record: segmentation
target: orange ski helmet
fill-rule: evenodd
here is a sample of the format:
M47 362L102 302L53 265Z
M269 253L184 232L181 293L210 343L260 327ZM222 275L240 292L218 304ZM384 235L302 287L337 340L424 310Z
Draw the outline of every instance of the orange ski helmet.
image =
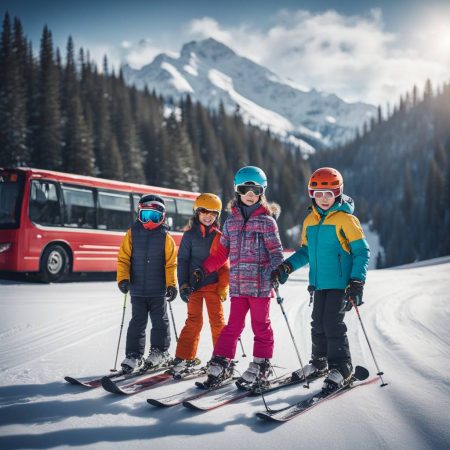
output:
M209 193L201 193L197 198L194 203L194 209L195 213L199 208L207 209L205 210L217 212L219 217L222 209L222 201L217 195Z
M342 195L343 191L343 178L340 172L334 168L328 167L324 167L318 169L314 171L309 180L308 184L308 188L309 196L313 198L315 190L328 190L333 192L335 197Z

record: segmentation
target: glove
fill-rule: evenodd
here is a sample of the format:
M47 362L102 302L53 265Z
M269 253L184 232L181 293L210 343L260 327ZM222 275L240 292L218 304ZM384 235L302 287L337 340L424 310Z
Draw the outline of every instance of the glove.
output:
M201 267L194 269L192 276L193 274L194 279L197 284L201 282L205 277L205 274L202 268Z
M124 294L126 294L129 292L130 286L130 281L128 280L122 280L118 283L118 287L120 291Z
M181 298L186 304L189 303L189 297L192 293L193 292L193 288L186 284L180 288L180 296Z
M219 295L221 302L225 302L227 300L228 294L228 288L219 288L217 292L218 296Z
M165 296L168 302L172 302L177 297L178 293L178 291L175 286L168 286L166 290Z
M287 280L289 276L289 275L293 270L291 264L285 261L285 262L281 263L271 274L271 281L274 282L279 282L280 284L284 284Z
M345 290L345 295L347 303L345 309L346 311L350 311L353 305L350 299L352 299L356 306L360 306L363 304L362 300L364 283L365 282L353 279L350 279L348 284Z

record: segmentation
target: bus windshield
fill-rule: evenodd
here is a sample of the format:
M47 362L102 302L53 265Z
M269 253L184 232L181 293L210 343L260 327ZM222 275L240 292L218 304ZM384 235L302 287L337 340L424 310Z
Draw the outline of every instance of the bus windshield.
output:
M21 177L17 171L0 170L0 228L18 228L20 215L20 203L23 183L21 181Z

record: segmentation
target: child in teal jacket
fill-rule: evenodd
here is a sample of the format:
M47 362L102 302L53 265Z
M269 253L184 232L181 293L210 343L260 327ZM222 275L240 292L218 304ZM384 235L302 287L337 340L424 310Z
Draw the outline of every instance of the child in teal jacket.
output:
M310 364L298 372L300 376L314 377L328 373L323 386L324 390L333 390L349 382L353 371L351 357L344 319L345 312L351 309L353 300L358 307L362 302L362 295L370 254L369 247L358 219L353 214L354 209L353 200L343 194L343 177L336 169L325 167L315 171L310 178L308 187L309 195L312 200L311 211L304 221L302 230L301 247L278 267L272 274L272 279L284 284L290 273L309 263L309 290L314 292L314 302L311 325L312 351Z

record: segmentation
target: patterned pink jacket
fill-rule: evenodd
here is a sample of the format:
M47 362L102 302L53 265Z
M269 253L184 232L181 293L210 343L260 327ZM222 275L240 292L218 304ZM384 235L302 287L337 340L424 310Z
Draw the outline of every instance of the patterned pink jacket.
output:
M208 257L203 264L203 268L206 274L215 271L225 263L228 257L230 258L230 296L270 297L274 296L269 274L283 261L283 250L279 235L278 228L274 217L274 213L262 205L254 211L250 218L245 222L238 206L233 202L230 215L224 225L217 253Z

